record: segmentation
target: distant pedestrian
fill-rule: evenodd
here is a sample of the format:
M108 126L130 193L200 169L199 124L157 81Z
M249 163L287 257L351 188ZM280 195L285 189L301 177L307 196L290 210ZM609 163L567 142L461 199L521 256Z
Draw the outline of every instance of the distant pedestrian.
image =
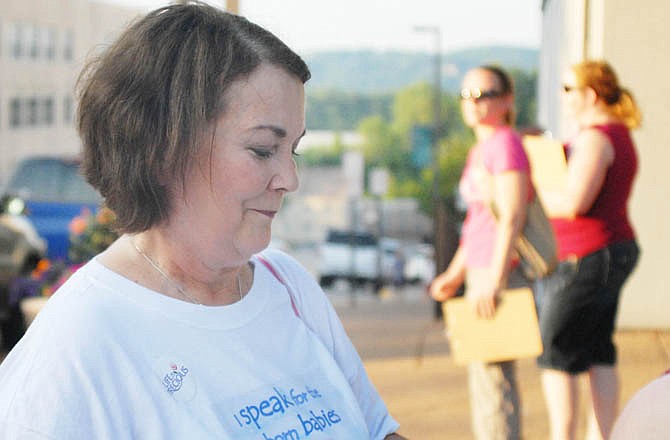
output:
M619 387L613 336L621 289L637 262L639 251L627 208L638 166L637 153L630 131L640 125L640 113L629 91L620 86L613 68L605 61L585 61L574 65L565 72L563 79L563 96L566 109L578 125L579 130L567 147L567 182L564 190L542 193L544 205L552 221L558 244L560 265L553 274L537 283L536 294L544 353L538 358L550 421L552 440L575 439L577 425L578 379L580 373L588 373L593 410L589 422L590 438L607 439L618 411Z
M305 130L304 85L311 75L302 59L271 33L245 19L197 1L163 7L134 22L81 76L78 127L84 148L82 166L87 179L103 196L106 204L116 215L120 238L82 267L51 297L25 335L0 366L0 438L5 439L315 439L400 439L395 422L366 374L363 364L326 295L300 263L278 250L268 250L272 223L286 194L297 189L298 179L294 155Z
M405 277L404 273L406 261L403 251L400 249L396 249L394 253L393 267L392 274L392 282L393 286L397 288L402 287L405 283Z
M527 204L533 194L529 163L519 135L511 128L514 121L514 93L512 80L505 71L493 66L483 66L470 70L464 77L461 94L461 108L464 120L474 131L477 143L470 149L459 187L461 194L467 205L467 213L463 226L460 244L446 271L436 277L430 288L431 296L440 302L453 297L464 282L466 286L465 295L473 304L480 316L490 319L495 314L497 297L504 288L527 286L528 282L516 268L513 245L522 228ZM516 378L514 361L489 363L476 362L469 365L469 381L473 430L478 440L503 439L508 440L521 438L521 405ZM490 207L491 202L495 204L498 218L493 217Z

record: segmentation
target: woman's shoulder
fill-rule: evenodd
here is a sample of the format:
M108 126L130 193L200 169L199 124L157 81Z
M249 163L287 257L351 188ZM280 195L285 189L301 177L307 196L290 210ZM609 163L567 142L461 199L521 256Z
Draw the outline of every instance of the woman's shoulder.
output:
M104 333L114 326L113 321L127 312L119 301L110 300L110 295L107 289L103 289L96 281L95 273L99 270L94 263L89 263L78 270L50 297L29 328L28 333L33 331L40 336L36 338L40 343L51 344L55 341L64 341L71 346L78 346L82 349L94 347L97 341L91 335Z
M521 136L512 128L506 126L499 128L491 139L482 146L482 153L484 157L484 161L488 169L495 173L512 169L529 170L529 162L523 145Z
M300 310L307 308L312 309L320 309L329 303L325 294L312 274L295 258L280 250L272 248L269 248L256 255L256 258L266 262L267 269L274 274L277 279L289 289Z
M308 272L300 262L292 256L277 248L269 247L256 255L256 257L269 263L274 268L278 268L283 273L287 274L300 275L307 274Z
M570 144L570 149L574 152L578 151L584 154L595 155L605 157L607 162L610 163L614 155L613 150L614 146L610 134L606 131L602 129L602 126L590 126L580 130Z
M491 137L481 144L482 154L487 155L498 155L504 152L523 152L524 150L521 136L512 128L507 126L499 127Z
M633 142L630 130L624 123L618 122L611 122L605 124L595 125L583 130L587 136L591 137L592 141L604 143L609 143L616 148L617 145L621 145L625 147L633 145Z
M267 248L255 256L256 259L261 261L274 276L277 279L284 284L288 284L299 296L304 291L312 291L315 285L317 286L315 279L309 271L297 259L283 251L275 248Z
M585 140L593 141L596 140L605 141L609 139L610 131L609 126L603 125L592 125L594 126L585 127L579 130L575 138L577 142Z
M521 136L513 127L507 126L502 126L498 127L491 138L489 143L494 144L502 144L514 146L522 146L522 140Z
M99 357L103 351L100 341L112 337L111 329L104 324L107 315L101 307L94 307L95 301L86 301L86 298L95 299L85 280L75 276L59 289L44 305L28 328L26 333L8 355L2 366L0 375L7 378L9 382L0 381L3 387L10 383L21 385L23 380L43 385L56 377L60 379L74 372L89 359Z

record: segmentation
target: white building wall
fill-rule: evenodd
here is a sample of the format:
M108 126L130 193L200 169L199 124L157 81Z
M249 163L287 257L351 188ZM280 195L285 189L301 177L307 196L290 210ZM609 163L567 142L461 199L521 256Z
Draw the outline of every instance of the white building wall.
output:
M624 289L619 317L619 327L670 327L670 284L667 274L668 250L670 246L670 175L668 168L670 161L670 132L667 128L670 121L670 109L666 103L670 92L670 59L667 55L670 51L670 39L667 35L667 27L670 22L670 3L665 0L545 0L543 7L543 40L540 73L539 103L540 121L560 138L567 138L571 132L562 119L560 105L557 94L561 84L557 73L583 58L604 58L613 65L619 75L620 82L632 91L643 113L643 127L633 132L640 154L640 170L630 207L632 221L637 231L642 253L639 265ZM580 14L589 18L580 22Z
M563 73L566 67L583 58L584 48L585 31L584 27L586 10L585 0L562 0L560 1L546 1L543 16L538 95L539 99L538 106L539 111L538 118L541 127L548 131L551 136L558 138L565 138L574 130L574 126L564 117L560 99Z
M35 154L58 155L75 155L79 150L79 141L74 128L74 109L75 105L74 88L77 77L87 57L95 47L111 40L137 12L127 9L87 0L2 0L0 11L0 182L4 181L14 165L20 158ZM14 109L18 102L19 114L18 120Z

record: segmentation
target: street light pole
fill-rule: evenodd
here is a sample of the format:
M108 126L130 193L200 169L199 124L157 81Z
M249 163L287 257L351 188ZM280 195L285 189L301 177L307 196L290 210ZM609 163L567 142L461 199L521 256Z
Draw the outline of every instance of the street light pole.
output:
M439 141L443 133L442 127L441 96L442 49L441 38L441 29L437 26L417 26L413 29L418 32L431 33L434 37L434 45L435 49L434 58L434 76L433 113L433 132L431 149L432 155L432 168L431 199L433 207L433 238L435 254L435 264L436 274L440 273L446 268L448 261L446 235L446 208L440 195L439 186Z
M239 0L226 0L226 11L233 14L239 14Z
M224 9L228 12L234 14L239 14L239 0L226 0L225 3L225 7ZM174 0L175 5L176 4L180 4L184 5L188 4L188 0Z

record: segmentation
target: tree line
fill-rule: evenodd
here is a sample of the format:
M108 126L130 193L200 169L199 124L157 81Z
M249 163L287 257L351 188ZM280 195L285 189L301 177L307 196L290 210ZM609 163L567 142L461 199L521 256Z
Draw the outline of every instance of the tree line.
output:
M432 126L434 114L433 107L434 86L426 82L420 82L386 94L363 94L334 91L307 91L307 130L324 129L336 131L355 130L363 137L363 143L359 148L365 159L366 171L376 166L389 169L391 179L388 197L410 197L417 198L425 212L432 214L431 192L433 175L432 166L417 167L412 156L412 133L415 126ZM462 170L468 150L474 141L474 136L461 119L458 94L445 90L441 94L441 136L438 143L439 196L449 199L453 194ZM537 72L518 69L508 69L514 81L517 112L517 127L524 129L536 127L536 92ZM303 166L318 165L339 166L343 151L354 147L343 145L337 135L334 144L308 150L297 159Z

